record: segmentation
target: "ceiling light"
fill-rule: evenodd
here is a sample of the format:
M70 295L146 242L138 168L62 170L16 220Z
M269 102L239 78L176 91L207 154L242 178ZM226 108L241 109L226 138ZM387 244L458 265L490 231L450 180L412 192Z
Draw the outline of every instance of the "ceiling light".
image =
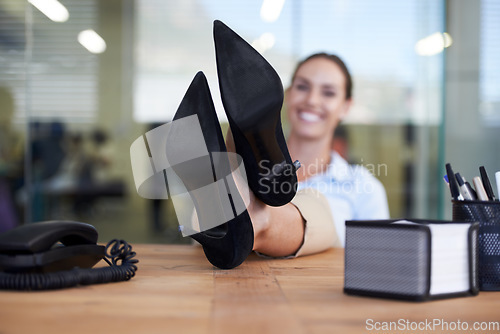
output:
M106 43L102 37L97 34L93 29L89 29L80 32L78 36L78 42L90 52L96 54L103 53L106 49Z
M270 49L274 46L275 42L275 38L273 34L268 32L262 34L259 38L253 41L251 45L261 54Z
M285 0L263 0L262 6L260 12L260 16L263 21L268 22L275 22L279 17L283 8Z
M59 1L55 0L28 0L30 3L51 20L55 22L63 22L67 21L69 17L69 13L65 6L60 3Z
M415 51L420 55L426 56L430 56L438 54L444 50L444 48L448 47L452 45L452 37L447 33L443 33L437 32L420 40L416 43L415 47Z

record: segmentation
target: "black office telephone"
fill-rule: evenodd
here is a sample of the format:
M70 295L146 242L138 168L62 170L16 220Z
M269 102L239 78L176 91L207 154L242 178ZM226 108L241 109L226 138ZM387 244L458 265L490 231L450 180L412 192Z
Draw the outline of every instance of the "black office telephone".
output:
M132 258L136 255L125 241L113 239L106 247L97 244L98 235L96 229L90 224L71 221L48 221L24 225L0 234L0 289L29 290L37 290L54 289L82 285L128 280L135 275L137 260ZM105 260L110 266L90 269L101 260Z

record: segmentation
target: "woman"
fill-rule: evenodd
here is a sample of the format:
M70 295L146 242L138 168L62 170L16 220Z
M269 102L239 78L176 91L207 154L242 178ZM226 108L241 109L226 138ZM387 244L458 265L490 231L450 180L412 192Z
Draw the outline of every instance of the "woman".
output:
M345 118L352 104L352 80L347 68L341 59L334 55L319 53L311 56L299 63L292 78L292 85L286 90L285 102L290 128L290 132L287 143L292 160L298 159L302 166L297 172L299 182L298 193L292 202L282 207L269 207L253 198L248 210L254 227L254 250L270 256L293 256L304 255L322 251L330 247L343 247L345 238L345 221L352 219L387 219L389 215L386 194L382 184L363 167L352 167L338 154L330 150L335 129L341 120Z

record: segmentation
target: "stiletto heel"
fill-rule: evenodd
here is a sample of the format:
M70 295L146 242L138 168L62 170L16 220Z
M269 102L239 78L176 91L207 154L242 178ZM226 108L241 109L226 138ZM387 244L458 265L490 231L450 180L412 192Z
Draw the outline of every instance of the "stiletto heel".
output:
M219 82L222 101L228 118L234 140L237 153L243 157L249 186L256 196L265 203L272 206L278 206L286 204L295 196L297 180L296 171L301 165L298 161L292 162L286 144L281 125L280 113L283 101L283 89L280 78L272 67L256 50L222 22L217 20L214 23L214 35Z
M190 236L201 244L207 258L211 264L222 269L231 269L241 264L248 256L253 249L254 233L252 224L246 208L241 206L242 200L239 193L229 189L236 189L231 173L226 149L207 81L203 73L198 72L188 89L174 117L167 139L166 154L174 172L188 191L195 207L201 231ZM198 117L206 149L191 137L197 134L190 133L190 128L186 126L187 117ZM208 216L215 211L226 222L214 227L214 222L207 222ZM216 190L210 193L210 198L204 197L195 191L205 186L212 186Z

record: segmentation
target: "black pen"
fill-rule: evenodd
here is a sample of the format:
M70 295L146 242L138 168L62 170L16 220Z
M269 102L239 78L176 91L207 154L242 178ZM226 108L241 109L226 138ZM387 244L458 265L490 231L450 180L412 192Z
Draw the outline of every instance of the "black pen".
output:
M490 200L494 201L495 200L495 196L493 192L491 184L484 166L480 166L479 168L482 182L487 195L489 199Z
M449 181L451 195L454 200L463 200L463 198L460 192L457 181L456 179L450 163L446 163L446 170L448 178L448 183Z

